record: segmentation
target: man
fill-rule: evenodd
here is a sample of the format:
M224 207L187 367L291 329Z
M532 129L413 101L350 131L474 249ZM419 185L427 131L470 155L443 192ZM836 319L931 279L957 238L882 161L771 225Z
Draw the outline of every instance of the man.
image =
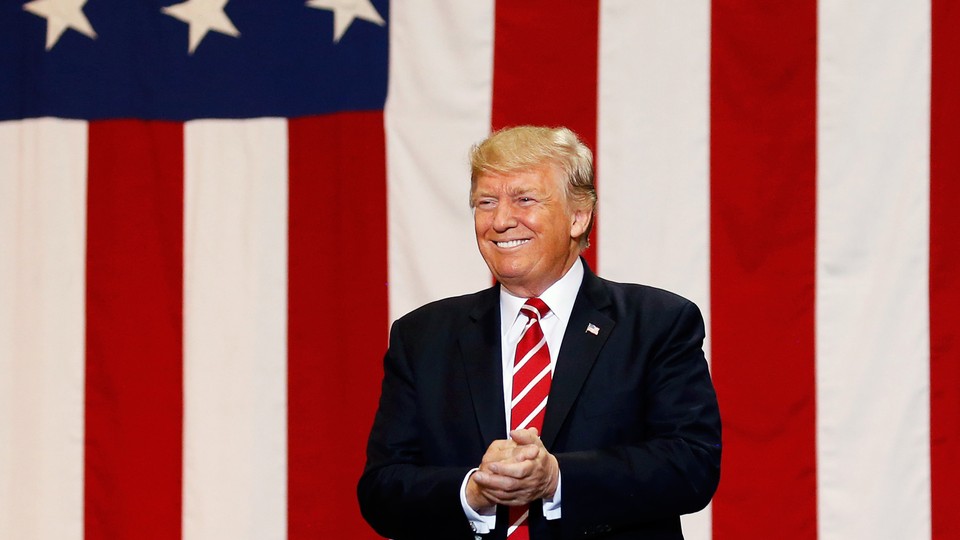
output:
M431 303L395 321L391 332L380 402L368 444L367 463L357 488L362 514L379 534L396 539L533 538L683 539L678 515L703 509L718 486L721 449L719 411L702 350L705 327L696 305L673 294L645 286L615 283L596 277L578 255L586 247L596 205L591 152L566 128L517 127L496 132L472 150L471 197L478 249L498 283L486 291Z

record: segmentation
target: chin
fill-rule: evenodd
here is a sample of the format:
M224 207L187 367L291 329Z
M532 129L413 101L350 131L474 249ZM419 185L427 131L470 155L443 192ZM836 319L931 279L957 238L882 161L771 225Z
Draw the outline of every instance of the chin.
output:
M529 271L520 265L500 264L495 266L496 270L491 269L495 275L502 281L503 280L516 279L521 277Z
M510 273L506 274L494 275L498 282L512 290L514 294L521 294L520 291L528 288L528 284L526 279L526 274L514 273Z

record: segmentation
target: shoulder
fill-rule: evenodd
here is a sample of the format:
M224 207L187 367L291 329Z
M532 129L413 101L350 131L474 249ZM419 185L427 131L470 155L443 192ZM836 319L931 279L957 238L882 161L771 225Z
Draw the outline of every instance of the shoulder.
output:
M591 275L585 277L578 303L585 310L595 309L617 323L617 335L643 336L647 337L673 335L678 333L693 336L702 336L706 333L703 316L695 303L676 293L648 285L616 282Z
M615 282L597 277L593 289L593 305L602 313L616 323L613 333L619 339L625 339L629 341L640 340L651 345L680 342L687 343L702 343L706 333L705 322L700 310L694 302L676 293L656 287L640 284Z
M675 313L689 311L695 313L699 316L699 309L694 302L674 292L648 285L633 283L618 282L599 277L595 275L589 275L584 278L583 292L596 303L609 305L615 312L650 312L662 314L666 312Z

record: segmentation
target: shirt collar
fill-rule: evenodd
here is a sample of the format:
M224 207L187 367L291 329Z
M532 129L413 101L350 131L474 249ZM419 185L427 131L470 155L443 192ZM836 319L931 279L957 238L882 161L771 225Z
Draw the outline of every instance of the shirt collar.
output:
M539 297L550 307L551 313L563 321L569 321L576 298L584 276L584 269L581 261L578 257L567 273L543 292ZM506 335L518 317L522 306L528 299L510 294L505 287L500 286L501 336Z

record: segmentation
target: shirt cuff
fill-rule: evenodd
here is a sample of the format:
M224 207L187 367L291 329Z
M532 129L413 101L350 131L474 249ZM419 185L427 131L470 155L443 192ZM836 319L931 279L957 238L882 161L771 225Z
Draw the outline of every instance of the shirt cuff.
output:
M543 499L543 514L546 520L555 520L561 518L561 495L562 475L558 470L558 478L557 487L553 497Z
M460 500L463 511L469 522L472 530L478 534L486 534L496 527L496 514L486 515L479 514L467 503L466 496L466 489L468 481L471 475L479 469L475 467L467 473L461 485L460 492ZM558 485L558 494L559 492L559 483Z

